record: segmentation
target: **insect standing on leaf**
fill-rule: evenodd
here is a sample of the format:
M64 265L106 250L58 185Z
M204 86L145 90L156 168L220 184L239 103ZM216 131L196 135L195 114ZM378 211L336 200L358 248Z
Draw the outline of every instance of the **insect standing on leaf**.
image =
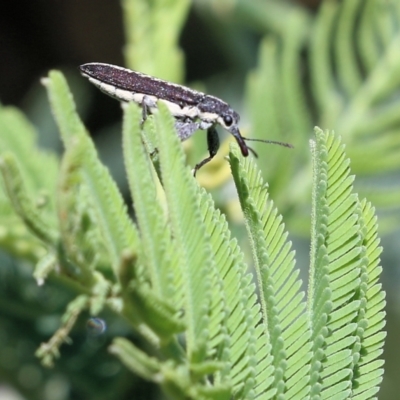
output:
M238 127L240 116L227 103L216 97L176 84L172 83L121 67L102 63L88 63L80 66L81 74L102 91L112 97L120 101L137 103L142 106L143 114L143 121L157 109L157 100L165 103L175 119L175 128L182 142L191 136L198 130L207 130L207 140L209 156L196 165L194 169L194 174L214 157L220 146L216 125L220 125L234 136L241 150L243 156L248 156L250 150L257 157L255 152L247 145L245 141L257 141L276 144L292 148L290 144L268 140L244 138L241 134Z

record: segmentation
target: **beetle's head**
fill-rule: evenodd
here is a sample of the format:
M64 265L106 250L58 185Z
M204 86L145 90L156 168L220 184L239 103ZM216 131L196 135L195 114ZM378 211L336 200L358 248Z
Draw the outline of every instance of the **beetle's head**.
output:
M218 122L221 126L232 134L236 140L242 152L243 156L248 156L249 152L249 149L245 142L245 140L241 134L238 126L240 118L239 114L235 111L229 107L226 110L218 119Z
M243 156L247 157L250 151L257 157L256 152L250 147L246 143L246 141L254 141L266 143L275 144L286 147L290 148L294 147L291 144L277 141L243 137L240 132L238 125L240 119L239 114L229 107L221 115L218 119L218 123L224 128L232 134L236 140L239 146Z

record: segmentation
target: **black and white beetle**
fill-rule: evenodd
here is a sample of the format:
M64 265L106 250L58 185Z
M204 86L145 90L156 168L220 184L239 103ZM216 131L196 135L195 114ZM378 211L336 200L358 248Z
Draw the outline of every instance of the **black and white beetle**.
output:
M133 101L141 105L143 110L143 120L157 109L157 101L163 101L167 106L176 120L175 127L182 142L199 130L207 130L207 140L209 156L196 165L194 169L194 174L215 156L219 147L219 140L215 125L220 125L234 136L241 150L243 156L248 156L249 151L256 153L244 142L251 140L277 144L288 147L292 147L290 144L267 140L245 138L241 134L238 127L240 116L227 103L216 97L202 93L180 85L172 83L121 67L102 63L88 63L80 66L81 74L102 91L117 100L127 102Z

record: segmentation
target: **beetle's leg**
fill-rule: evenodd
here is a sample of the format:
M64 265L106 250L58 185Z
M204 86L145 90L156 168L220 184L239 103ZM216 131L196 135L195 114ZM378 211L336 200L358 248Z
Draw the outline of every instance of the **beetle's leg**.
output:
M207 163L212 160L212 159L216 154L219 148L220 143L217 131L214 127L210 127L207 131L207 146L208 144L209 157L206 158L196 165L193 172L194 176L196 175L197 171Z
M147 116L149 113L148 107L146 106L144 102L142 104L142 113L141 128L142 128L147 118Z

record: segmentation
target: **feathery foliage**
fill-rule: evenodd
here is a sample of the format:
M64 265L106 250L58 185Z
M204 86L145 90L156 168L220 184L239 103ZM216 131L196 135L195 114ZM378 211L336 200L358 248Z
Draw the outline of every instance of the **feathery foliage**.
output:
M314 18L302 9L271 1L271 13L265 12L265 2L229 1L229 13L249 19L258 33L275 32L261 41L258 67L247 78L246 106L252 128L250 136L289 141L295 145L295 153L279 148L258 147L259 163L267 166L261 175L251 158L243 159L235 145L228 156L254 259L249 263L237 239L232 236L224 214L216 208L213 198L197 185L185 163L171 117L161 103L159 113L140 126L141 110L131 103L124 110L123 143L124 160L135 216L134 220L107 168L99 161L94 145L77 114L69 89L61 74L53 71L45 81L52 109L66 149L61 159L35 147L35 131L21 112L9 107L0 107L0 168L3 184L0 191L0 246L16 257L36 263L34 277L40 285L52 279L74 288L75 299L68 304L59 328L48 342L39 347L37 355L45 365L53 365L78 323L80 314L101 315L108 310L125 320L146 345L142 347L125 337L114 337L110 350L133 373L157 384L173 399L261 399L376 398L383 372L382 348L385 337L385 295L379 282L381 271L377 219L372 204L356 194L353 186L382 210L391 210L389 217L383 216L380 226L387 229L398 224L399 188L395 185L377 189L377 177L399 171L398 142L399 33L400 5L382 0L326 1ZM182 81L184 56L176 44L189 6L189 1L123 1L127 41L125 52L128 66L176 82ZM282 213L290 209L285 221L291 231L304 233L309 225L308 199L312 191L310 275L307 294L303 291L287 232L275 204ZM364 179L355 181L341 141L335 135L317 130L313 150L313 180L310 176L307 140L314 124L336 130L344 138L353 171ZM154 167L144 147L149 137L159 150ZM217 170L212 173L223 180L230 176ZM169 23L160 23L167 13ZM228 171L227 162L218 164Z
M271 18L263 18L262 1L251 7L240 1L236 11L257 22L258 32L266 35L260 46L258 66L248 77L247 86L246 108L250 116L252 137L267 138L290 141L299 150L294 157L284 154L283 149L270 150L256 146L269 181L272 194L283 213L296 209L297 213L289 213L287 225L297 233L306 233L309 229L309 192L312 184L306 146L310 133L315 125L340 132L347 144L347 152L352 161L353 170L360 178L356 184L358 192L371 200L382 213L380 227L383 231L397 229L399 221L400 188L397 180L389 178L398 173L400 167L399 146L399 119L400 57L398 52L400 36L400 3L395 1L373 0L335 1L323 1L315 16L298 7L292 7L289 12L286 4L280 6L276 1L269 11L278 18L281 13L287 13L278 23Z
M141 349L125 338L115 338L109 350L133 372L160 385L172 399L239 399L372 398L378 390L382 374L381 354L384 338L384 295L378 282L380 251L374 210L366 200L360 202L354 191L349 161L340 140L332 134L316 130L316 139L313 143L314 175L310 278L307 304L282 218L268 195L268 187L251 158L243 159L236 144L232 146L229 160L247 228L253 256L256 282L253 282L240 247L231 234L224 216L215 208L212 198L198 186L185 162L182 149L167 108L160 102L158 113L141 128L141 109L132 103L124 108L123 142L125 163L138 223L131 220L116 186L105 167L100 163L93 145L76 113L74 104L63 76L57 72L51 72L45 82L51 106L66 148L61 164L55 200L56 210L49 208L45 212L53 212L53 229L49 228L26 195L28 188L22 173L26 167L17 147L2 153L0 166L10 205L47 252L38 265L35 276L43 282L49 274L63 277L75 285L80 293L68 306L59 329L48 342L41 345L37 353L45 365L52 365L60 353L60 346L66 341L80 314L86 310L94 317L107 308L127 319L135 331L153 347L153 354ZM160 175L157 175L143 144L142 137L148 131L154 131L159 153Z
M371 206L364 201L360 202L352 187L354 177L350 175L349 160L345 159L344 146L331 134L325 134L317 131L317 139L314 147L314 176L312 238L308 307L314 343L311 367L311 395L327 398L333 395L344 399L351 398L357 393L365 391L360 398L367 398L378 391L376 387L368 392L368 384L361 389L357 381L363 349L368 342L366 331L372 328L371 323L376 318L381 321L384 304L384 296L380 297L373 316L366 318L367 302L367 293L374 285L373 274L368 273L369 265L376 265L376 251L378 252L376 237L370 239L371 217L366 218ZM374 364L376 354L368 361L375 366L372 379L376 382L381 380L382 370L378 369L379 362ZM381 340L386 335L382 332Z
M183 74L184 57L182 51L177 45L182 27L189 10L190 0L176 0L172 1L160 0L155 0L150 2L146 0L123 0L122 5L124 12L124 20L125 34L127 42L124 49L126 62L128 67L140 71L145 71L151 75L175 82L182 82ZM160 23L163 21L168 21L168 23Z

